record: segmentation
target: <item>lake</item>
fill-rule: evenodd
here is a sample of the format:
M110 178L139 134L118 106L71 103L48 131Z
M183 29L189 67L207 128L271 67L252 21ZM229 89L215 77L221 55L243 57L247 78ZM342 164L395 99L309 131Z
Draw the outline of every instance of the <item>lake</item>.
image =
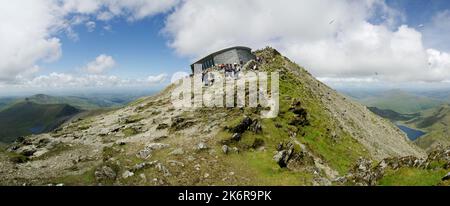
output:
M412 141L416 140L417 139L426 134L425 132L418 130L413 129L405 126L403 125L395 125L399 128L405 133L407 134L408 138Z

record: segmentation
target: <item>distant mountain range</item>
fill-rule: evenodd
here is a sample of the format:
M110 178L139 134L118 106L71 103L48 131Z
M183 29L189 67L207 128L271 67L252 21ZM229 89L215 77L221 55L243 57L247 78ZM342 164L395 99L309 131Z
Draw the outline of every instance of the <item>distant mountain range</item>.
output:
M427 91L417 91L415 92L399 90L379 91L357 91L348 90L342 92L354 99L366 105L374 113L395 123L400 127L406 127L409 129L426 132L426 134L415 140L415 144L424 149L430 151L441 146L450 146L450 133L449 129L450 121L450 91L445 90Z
M344 91L344 93L348 95L363 104L369 107L375 107L379 109L387 110L391 110L403 114L411 114L436 107L442 104L446 103L445 99L440 99L429 96L422 95L410 92L399 90L389 90L385 91L373 92L369 94L363 95L357 91Z
M30 101L28 102L20 102L0 112L0 142L12 142L18 137L33 134L38 134L51 131L75 115L83 111L66 104L38 104Z
M425 132L425 135L422 136L414 141L418 146L426 150L430 151L440 146L450 146L450 133L449 129L450 121L450 104L444 104L439 106L416 113L412 114L402 114L391 110L387 110L381 109L374 107L368 107L369 110L382 117L390 120L401 126L399 127L406 127L411 129Z
M7 143L14 141L17 137L48 132L53 130L74 116L85 111L86 115L89 113L97 113L105 108L114 108L119 107L137 98L137 96L125 94L123 95L94 95L87 97L65 96L51 96L42 94L39 94L28 97L16 97L0 98L0 142Z
M18 103L26 101L35 103L40 104L67 104L82 110L91 110L108 107L116 107L121 106L137 98L139 96L131 95L91 95L83 97L84 96L53 96L42 94L38 94L28 97L16 97L0 98L0 111L8 107Z
M394 121L405 121L410 120L416 117L420 116L420 114L419 113L409 114L402 114L389 109L380 109L376 107L368 107L369 110L378 115L384 118Z

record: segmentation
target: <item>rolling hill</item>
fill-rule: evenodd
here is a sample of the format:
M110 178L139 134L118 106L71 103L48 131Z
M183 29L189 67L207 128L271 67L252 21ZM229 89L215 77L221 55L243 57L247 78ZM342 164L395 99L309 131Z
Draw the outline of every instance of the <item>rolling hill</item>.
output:
M25 102L33 102L39 104L66 104L82 110L93 110L105 108L113 108L122 106L134 100L144 94L138 92L131 94L127 93L107 94L93 94L73 96L53 96L42 94L37 94L32 96L26 97L8 97L0 98L0 111L13 105L18 103Z
M402 114L389 109L380 109L376 107L368 107L369 110L378 115L382 117L390 120L394 122L397 121L405 121L410 120L419 116L420 115L419 113L411 114Z
M445 147L450 146L450 133L449 129L450 121L450 105L445 104L429 109L428 109L418 113L410 114L403 114L390 110L385 110L374 107L367 108L381 117L385 118L399 125L399 127L407 127L404 129L411 130L416 130L416 132L420 132L424 131L425 135L421 136L414 141L418 146L428 151L431 151L439 147Z
M17 101L17 98L13 97L4 97L0 98L0 111L10 105L14 102Z
M67 104L37 104L33 102L20 102L0 112L0 142L12 142L18 137L33 134L38 134L51 131L63 123L68 119L81 112L82 111Z
M420 116L414 119L407 122L406 123L422 130L427 131L426 135L416 140L416 144L425 149L430 150L440 146L450 146L450 105L446 104L441 106L434 108L421 112Z
M390 90L371 94L373 95L363 97L361 98L357 98L357 101L361 102L361 103L370 107L375 107L386 110L391 110L403 114L410 114L415 113L435 107L445 103L445 101L429 97L419 95L400 90Z

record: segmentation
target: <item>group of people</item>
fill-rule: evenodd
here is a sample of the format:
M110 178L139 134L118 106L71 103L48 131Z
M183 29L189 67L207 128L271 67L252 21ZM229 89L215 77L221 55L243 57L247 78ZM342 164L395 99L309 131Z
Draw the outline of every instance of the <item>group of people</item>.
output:
M238 79L243 66L242 63L238 64L239 63L236 63L232 64L217 64L211 67L204 70L203 71L203 82L205 86L209 86L213 84L214 84L214 76L213 71L217 71L224 72L225 74L225 78L231 78Z
M211 72L215 71L224 72L225 74L225 78L230 78L239 79L240 74L243 69L244 64L245 63L241 61L240 63L228 64L217 64L209 68L203 70L202 77L203 82L205 86L209 86L214 84L214 82L215 78L213 73ZM260 57L256 57L256 63L249 68L249 69L254 70L258 70L258 64L261 64L264 60Z

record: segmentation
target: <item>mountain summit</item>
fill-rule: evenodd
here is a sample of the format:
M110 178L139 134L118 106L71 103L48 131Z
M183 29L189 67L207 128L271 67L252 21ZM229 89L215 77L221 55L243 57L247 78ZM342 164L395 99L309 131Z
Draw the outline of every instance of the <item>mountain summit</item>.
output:
M95 116L77 120L65 125L51 133L27 137L16 142L0 155L0 173L2 184L45 184L92 185L102 184L113 185L324 185L337 184L338 180L351 179L349 175L362 160L379 162L387 158L400 158L406 156L413 156L418 159L425 157L424 151L412 144L396 126L369 111L366 107L343 96L317 80L305 70L270 47L253 53L262 61L251 61L244 66L244 70L256 68L260 71L279 72L280 107L278 117L270 119L261 119L259 113L261 108L210 108L204 107L187 110L175 108L171 102L171 93L178 85L171 85L157 95L140 99L122 108Z

